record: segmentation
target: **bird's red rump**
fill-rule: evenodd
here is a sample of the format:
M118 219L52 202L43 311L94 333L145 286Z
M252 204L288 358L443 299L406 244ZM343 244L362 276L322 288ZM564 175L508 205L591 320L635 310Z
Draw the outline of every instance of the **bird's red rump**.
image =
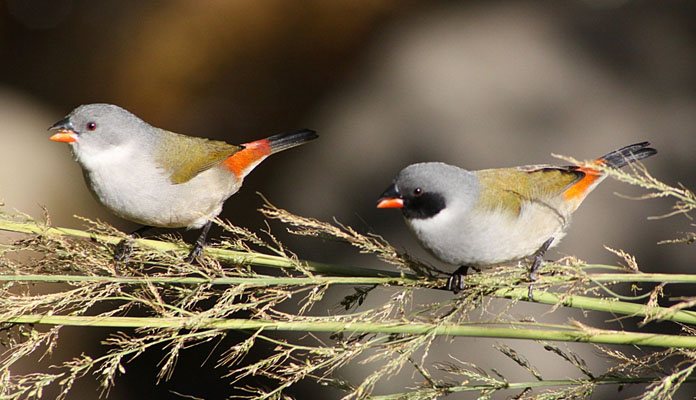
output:
M601 171L588 167L577 167L577 170L581 171L586 174L584 177L569 187L564 194L566 200L582 199L588 192L588 191L596 181L602 177ZM595 160L594 164L600 165L604 165L605 162L602 158Z
M244 148L226 159L223 164L239 178L243 178L247 174L261 161L266 157L271 154L271 148L270 141L266 139L263 139L248 143L243 144Z

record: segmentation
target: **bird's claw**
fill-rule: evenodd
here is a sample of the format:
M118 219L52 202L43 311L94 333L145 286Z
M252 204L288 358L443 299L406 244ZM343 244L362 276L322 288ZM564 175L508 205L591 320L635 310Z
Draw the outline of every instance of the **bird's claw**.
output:
M114 249L113 259L117 262L127 263L133 251L133 241L131 237L127 237L118 242Z
M530 301L534 301L533 292L534 282L538 281L538 270L543 260L543 255L535 255L534 260L530 269L529 278L530 283L528 289L528 298Z
M446 290L454 292L452 293L457 294L461 291L466 287L464 277L468 274L469 266L461 266L452 273L449 277L447 281ZM475 271L479 272L479 269L472 267Z
M134 239L138 237L142 234L152 228L149 226L142 226L136 230L131 233L119 242L117 244L114 249L114 253L113 258L116 262L128 263L129 259L132 254L134 246Z
M191 251L187 257L186 256L185 262L192 264L203 254L203 250L206 242L206 238L209 231L212 225L212 220L209 220L203 227L200 235L196 241Z
M455 294L457 294L465 288L464 279L464 275L455 273L454 273L448 277L446 289L453 292Z
M185 263L186 262L190 264L194 263L203 253L203 246L198 243L196 243L188 255L185 259Z
M535 253L533 262L530 268L529 274L528 279L529 277L530 284L528 288L528 298L530 301L534 301L533 290L534 284L538 279L538 271L543 261L543 257L555 238L550 238L542 244L542 245Z

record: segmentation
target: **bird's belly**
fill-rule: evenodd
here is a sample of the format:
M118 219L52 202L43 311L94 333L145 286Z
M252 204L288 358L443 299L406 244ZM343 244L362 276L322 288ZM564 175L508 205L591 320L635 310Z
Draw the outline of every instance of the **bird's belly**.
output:
M117 171L109 170L107 174L98 169L85 174L85 179L96 198L112 212L120 217L140 224L158 227L179 228L177 227L200 228L208 220L215 217L221 212L224 201L239 189L231 174L212 168L181 184L172 184L167 176L156 169L152 169L150 173L143 173L141 169L135 172L124 169Z
M444 211L432 218L408 221L410 227L423 246L437 258L444 262L458 266L463 265L476 266L496 264L527 257L537 251L545 241L552 237L556 238L551 246L556 245L564 235L563 231L569 222L567 217L545 205L529 204L522 208L520 215L502 212L483 211L474 216L469 214L464 216L449 215Z

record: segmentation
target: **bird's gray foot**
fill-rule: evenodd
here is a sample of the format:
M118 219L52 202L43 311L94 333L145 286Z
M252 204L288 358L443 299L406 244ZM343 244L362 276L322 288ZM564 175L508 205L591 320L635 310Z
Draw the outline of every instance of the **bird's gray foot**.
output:
M212 221L208 221L204 226L200 235L196 241L192 249L188 255L185 259L185 262L192 263L198 259L203 253L204 247L206 242L207 236L212 224Z
M133 242L132 237L128 236L130 237L125 238L118 242L114 249L113 257L114 261L121 263L127 263L133 250Z
M196 243L185 259L185 262L190 263L194 263L203 253L203 251L204 245L200 245Z
M468 273L469 268L473 269L477 272L481 272L478 268L470 266L463 265L453 272L448 279L446 289L451 291L455 294L457 294L465 288L464 278Z
M543 261L543 257L555 238L550 238L542 244L542 245L534 254L533 262L530 268L529 275L529 281L531 282L528 288L528 297L530 301L534 301L533 294L533 289L534 283L538 278L538 271Z
M127 263L133 250L133 239L138 236L152 228L149 226L144 226L129 234L128 236L115 245L113 257L114 261L121 263Z

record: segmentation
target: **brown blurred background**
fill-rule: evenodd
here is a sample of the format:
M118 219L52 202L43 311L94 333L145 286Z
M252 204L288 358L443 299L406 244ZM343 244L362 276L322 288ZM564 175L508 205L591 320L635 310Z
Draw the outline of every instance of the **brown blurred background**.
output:
M557 161L551 152L587 160L629 143L649 139L661 153L646 162L653 174L669 183L696 187L696 3L687 1L580 0L561 2L521 1L282 1L139 1L0 0L0 161L0 198L7 207L38 216L45 205L56 225L82 226L72 215L103 219L127 231L137 227L110 215L91 198L67 146L49 142L46 128L81 103L114 102L157 126L179 132L240 143L285 130L306 127L316 129L322 137L313 144L270 158L248 178L242 191L227 202L223 216L238 225L260 228L258 190L277 205L299 214L328 220L333 217L360 230L381 234L398 246L431 261L408 234L398 213L374 209L375 200L400 168L417 161L439 160L471 169ZM644 271L693 272L694 247L656 246L656 242L693 229L685 218L649 221L645 217L667 212L671 204L668 200L629 201L612 193L641 194L635 188L607 180L579 209L568 237L548 257L571 254L596 263L617 263L616 257L603 249L603 244L635 254ZM208 353L192 351L182 360L172 381L153 386L158 354L132 364L111 393L111 399L172 398L174 391L206 398L221 398L232 392L211 362L201 365ZM355 257L352 251L334 243L282 237L301 257L324 261L382 266L370 257ZM441 343L440 353L453 352L480 365L518 373L505 359L491 356L490 341L465 339ZM515 346L555 377L577 373L529 344ZM308 391L329 399L339 396L339 392L302 384L294 394L303 399ZM96 398L95 385L86 379L77 386L72 398ZM409 372L379 388L385 391L413 380ZM75 346L76 353L91 341L97 349L102 333L95 332ZM557 312L552 318L561 322L584 315ZM521 307L519 315L542 313L547 308ZM363 372L346 369L343 376L356 382ZM596 398L616 398L615 388L600 391ZM683 288L667 287L668 295L684 294ZM594 367L606 367L606 362L597 357ZM593 349L578 347L592 359Z

